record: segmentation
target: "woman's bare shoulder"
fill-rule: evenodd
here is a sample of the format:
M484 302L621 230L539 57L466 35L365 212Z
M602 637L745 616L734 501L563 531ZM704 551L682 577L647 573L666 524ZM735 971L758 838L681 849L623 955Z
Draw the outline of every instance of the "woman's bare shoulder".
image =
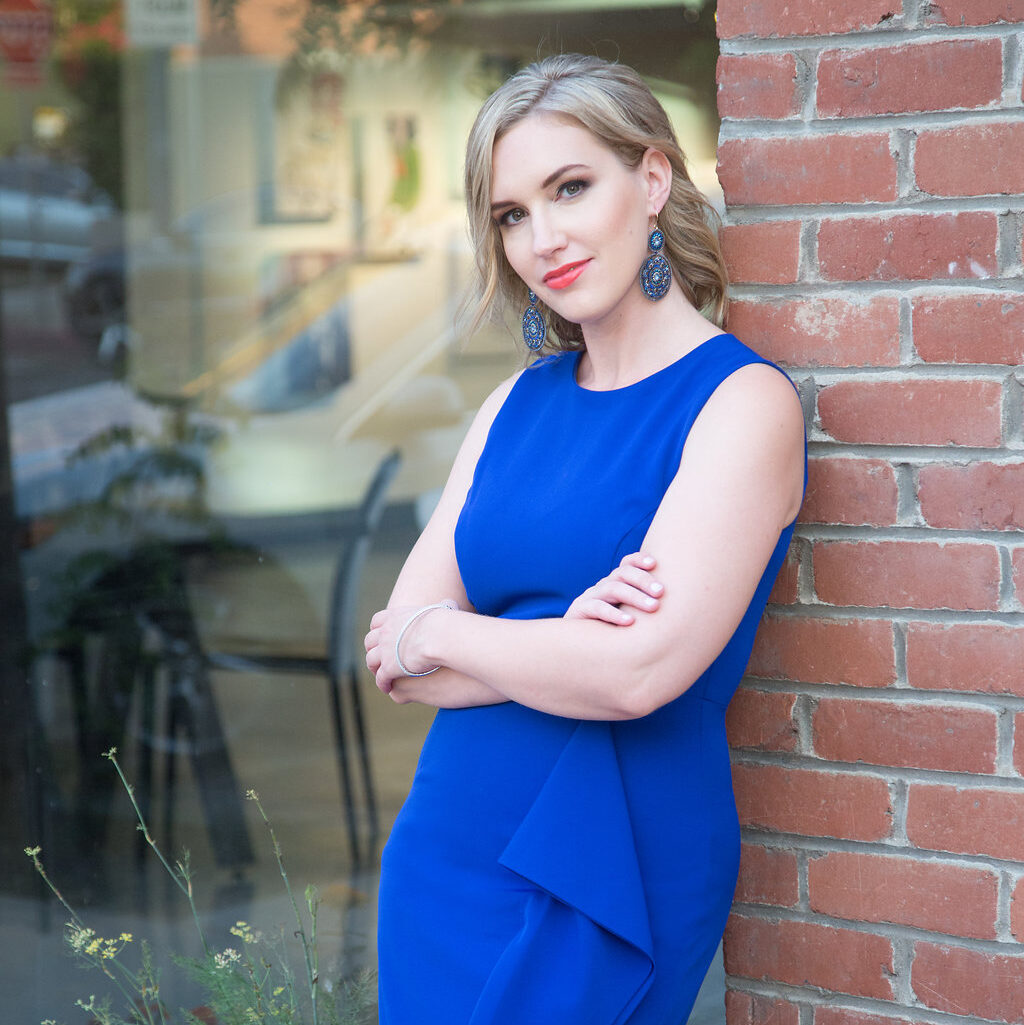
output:
M467 446L478 451L482 448L487 435L494 420L519 378L525 371L521 370L499 383L482 402L473 420L466 437Z
M522 374L526 372L526 368L516 372L498 384L482 403L477 417L482 416L492 420L505 401Z
M799 509L803 496L805 453L805 423L799 394L789 377L771 364L751 363L730 374L715 391L698 417L684 450L684 463L688 457L692 468L700 467L709 480L721 480L723 473L730 472L747 481L760 481L762 496L775 495L782 513L781 523L788 523Z
M498 413L523 371L519 371L503 381L484 399L474 417L463 441L456 459L453 471L456 475L470 476L479 456L482 451L492 424Z
M766 417L791 429L798 428L802 436L804 428L803 412L799 394L794 383L781 369L770 363L752 362L739 368L725 378L712 395L706 406L710 418L725 417L736 420L751 428Z

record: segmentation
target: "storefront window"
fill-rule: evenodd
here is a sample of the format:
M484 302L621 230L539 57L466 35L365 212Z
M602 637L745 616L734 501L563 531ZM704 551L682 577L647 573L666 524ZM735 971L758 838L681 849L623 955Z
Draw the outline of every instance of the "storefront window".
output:
M0 0L0 397L7 415L0 433L0 552L1 836L0 988L6 1021L76 1020L75 1000L114 990L102 974L84 975L64 950L65 911L48 894L22 849L40 844L47 872L97 936L148 938L163 972L159 998L171 1009L198 1006L204 991L168 955L200 955L187 906L137 829L132 804L105 753L114 747L154 839L172 862L188 849L198 911L216 949L242 947L235 922L291 937L290 909L264 822L245 792L254 789L273 824L299 902L308 883L318 890L321 971L339 983L373 966L378 852L407 790L431 712L419 706L396 707L377 693L362 663L361 639L437 498L460 440L483 397L519 364L512 337L496 325L465 338L455 317L471 268L461 188L463 145L480 101L510 73L543 53L577 50L620 59L642 71L674 119L698 183L715 200L714 3L613 0L457 0L395 4L365 0L279 4L261 0Z

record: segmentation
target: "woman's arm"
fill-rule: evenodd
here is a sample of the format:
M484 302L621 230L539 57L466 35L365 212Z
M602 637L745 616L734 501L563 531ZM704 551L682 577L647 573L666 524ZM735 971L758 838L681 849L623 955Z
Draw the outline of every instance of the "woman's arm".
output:
M428 604L446 598L454 598L462 609L470 607L456 559L454 544L455 527L473 478L477 462L482 451L493 420L516 380L516 376L506 380L485 399L475 417L460 447L439 501L420 536L406 559L389 599L388 607Z
M622 627L635 623L635 609L650 613L657 611L664 587L654 576L655 560L651 556L641 553L627 554L613 571L577 597L566 612L564 618L581 620L590 619ZM438 707L464 707L502 702L508 699L486 684L444 666L424 677L401 677L396 680L388 680L383 689L399 704L415 702ZM381 652L370 641L373 630L367 637L367 666L376 675L381 663ZM410 609L409 616L419 610Z
M802 414L797 396L788 381L769 366L751 365L732 374L715 392L695 422L686 443L677 475L663 498L643 546L656 559L664 593L656 614L637 610L635 622L627 631L597 620L496 620L466 612L432 611L418 620L402 639L402 658L411 670L421 670L437 664L481 682L503 697L555 714L579 718L611 719L639 717L668 702L689 687L718 655L741 620L783 528L794 519L802 496L804 451ZM386 691L398 673L393 657L394 640L412 609L394 608L375 616L367 647L378 655L377 684ZM425 679L441 692L448 674L444 670Z
M473 478L476 465L494 419L518 377L518 373L501 383L482 403L460 447L440 499L428 522L403 565L388 602L388 609L420 607L447 599L454 600L460 609L472 609L459 572L454 545L455 527ZM414 688L418 700L438 706L461 707L504 702L509 699L481 681L465 674L447 668L429 677L412 679L398 675L394 680L393 698L400 703L407 701L405 684Z

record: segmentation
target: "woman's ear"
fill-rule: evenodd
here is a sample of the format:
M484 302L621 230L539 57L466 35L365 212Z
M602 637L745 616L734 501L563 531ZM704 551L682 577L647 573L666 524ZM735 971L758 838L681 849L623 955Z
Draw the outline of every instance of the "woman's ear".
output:
M641 162L640 169L646 185L650 216L657 217L667 200L670 192L672 181L672 167L667 157L662 151L649 147L644 153Z

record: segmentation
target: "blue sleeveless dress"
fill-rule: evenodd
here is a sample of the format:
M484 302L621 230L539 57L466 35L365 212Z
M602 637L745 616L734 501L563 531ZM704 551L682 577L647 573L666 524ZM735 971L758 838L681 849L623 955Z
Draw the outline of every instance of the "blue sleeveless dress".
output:
M782 533L743 620L717 659L682 696L642 719L615 722L577 721L509 703L438 712L424 745L410 793L383 852L378 929L380 1025L678 1025L685 1021L723 931L738 874L739 834L724 727L724 712L748 660L756 628L792 534L792 525ZM714 337L654 375L619 390L589 391L575 383L579 353L543 358L521 374L492 425L454 535L457 559L469 599L481 614L517 618L561 617L573 599L612 569L624 555L638 550L678 465L690 427L717 385L742 365L766 362L729 334Z

